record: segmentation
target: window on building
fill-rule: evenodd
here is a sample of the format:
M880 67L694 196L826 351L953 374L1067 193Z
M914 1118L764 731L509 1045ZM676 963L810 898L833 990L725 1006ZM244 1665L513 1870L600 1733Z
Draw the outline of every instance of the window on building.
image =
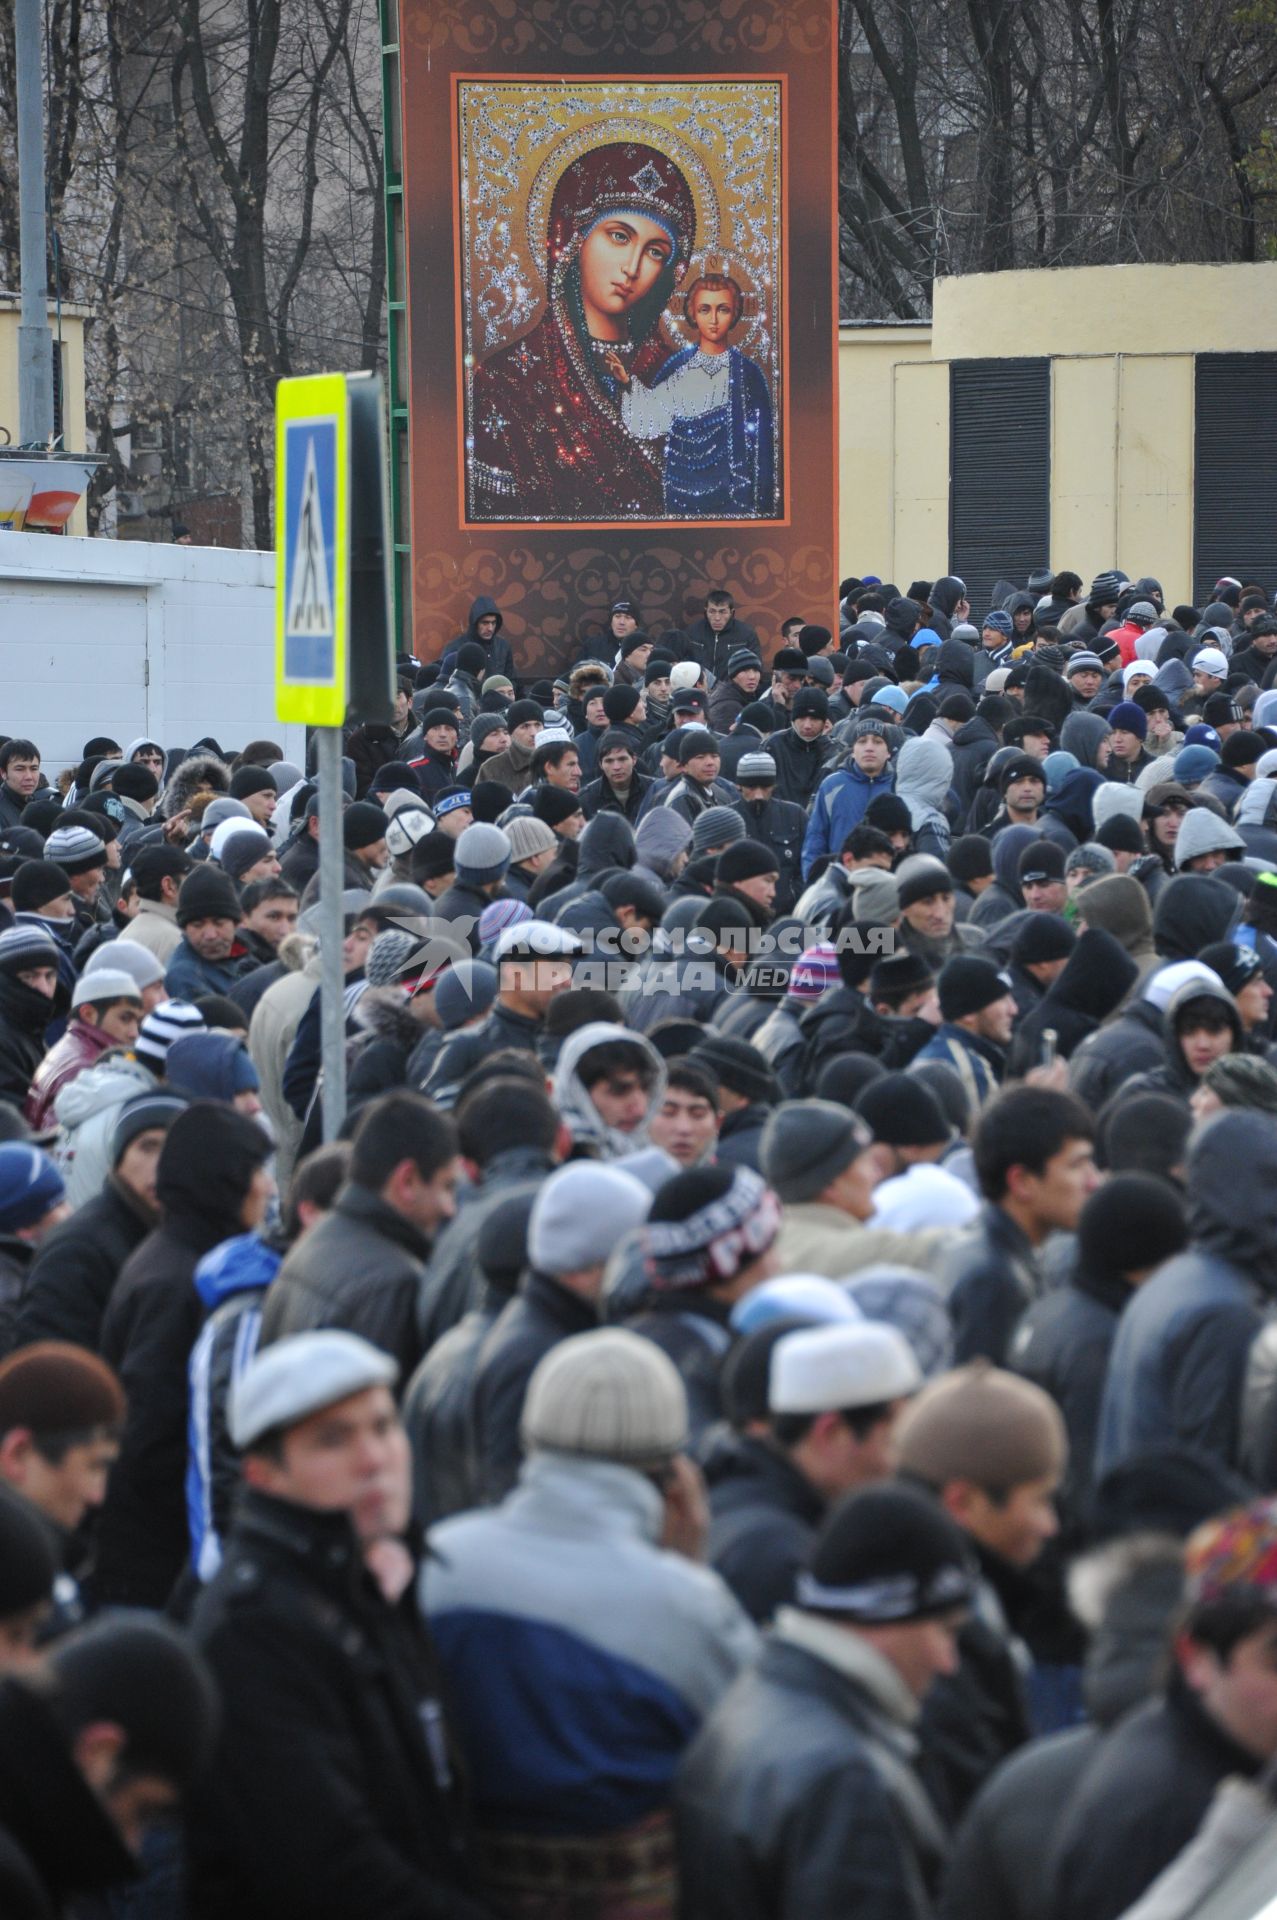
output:
M995 584L1005 578L1022 589L1032 571L1050 565L1050 364L1046 358L954 361L950 368L950 570L966 581L974 619L988 609Z

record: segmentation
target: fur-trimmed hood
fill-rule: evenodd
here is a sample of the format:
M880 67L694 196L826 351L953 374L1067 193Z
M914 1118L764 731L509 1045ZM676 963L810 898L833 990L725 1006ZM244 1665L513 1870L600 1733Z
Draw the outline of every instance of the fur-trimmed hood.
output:
M179 763L168 780L161 802L161 811L166 819L170 819L188 807L195 792L203 785L211 786L216 794L229 794L231 774L227 763L211 753L199 753L188 756Z
M412 1051L419 1042L425 1029L412 1015L402 989L393 985L381 987L366 986L355 1007L353 1018L355 1027L377 1039L389 1040Z

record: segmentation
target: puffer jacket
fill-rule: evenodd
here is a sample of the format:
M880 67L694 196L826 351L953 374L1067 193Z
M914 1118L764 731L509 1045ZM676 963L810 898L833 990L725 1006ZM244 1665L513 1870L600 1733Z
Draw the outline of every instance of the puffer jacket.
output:
M664 1510L658 1490L639 1472L611 1462L534 1453L525 1465L518 1486L497 1510L462 1514L432 1530L421 1580L421 1600L451 1697L458 1703L457 1724L479 1822L488 1829L585 1836L625 1829L669 1804L673 1775L687 1744L758 1647L755 1632L716 1574L658 1545Z
M62 1088L55 1101L54 1110L60 1132L55 1154L67 1188L67 1200L76 1209L100 1192L111 1168L112 1139L120 1110L130 1098L156 1089L156 1078L147 1067L120 1050L106 1055Z
M803 875L806 880L819 859L838 855L847 837L861 822L870 803L878 796L895 791L895 782L890 763L879 776L869 779L854 763L850 762L821 781L813 803L802 852Z
M1138 1292L1122 1315L1102 1402L1095 1471L1098 1478L1133 1455L1173 1442L1200 1447L1231 1468L1239 1464L1244 1380L1252 1343L1262 1324L1261 1308L1277 1293L1277 1136L1268 1115L1235 1109L1216 1116L1191 1148L1187 1184L1190 1250L1165 1263Z
M189 1401L186 1494L192 1565L201 1582L208 1582L221 1564L223 1544L240 1480L239 1455L229 1436L229 1394L256 1354L260 1335L262 1302L283 1261L283 1251L255 1232L225 1239L198 1262L193 1283L207 1317L189 1361Z

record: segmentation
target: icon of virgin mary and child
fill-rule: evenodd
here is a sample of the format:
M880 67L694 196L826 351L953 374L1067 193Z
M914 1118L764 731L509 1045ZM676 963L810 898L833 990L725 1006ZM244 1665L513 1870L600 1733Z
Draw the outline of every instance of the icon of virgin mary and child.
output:
M762 370L729 340L744 313L743 289L728 272L697 277L682 300L683 315L697 342L678 352L663 339L659 319L686 276L696 237L696 207L684 173L666 154L638 141L624 141L593 148L566 167L551 196L546 311L531 330L484 361L473 373L468 447L472 517L483 520L768 519L778 513L770 395Z

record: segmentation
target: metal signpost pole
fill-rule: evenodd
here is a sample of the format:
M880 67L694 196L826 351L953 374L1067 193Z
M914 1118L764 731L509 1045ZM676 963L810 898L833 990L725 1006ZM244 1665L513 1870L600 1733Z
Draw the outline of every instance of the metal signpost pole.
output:
M316 728L316 762L319 793L319 880L322 917L321 952L321 1026L323 1138L326 1143L336 1138L346 1109L346 1067L343 953L344 921L342 905L344 858L342 819L342 729L328 726Z
M19 436L22 444L47 446L53 434L54 420L51 340L47 314L48 286L45 195L44 120L42 89L42 28L40 0L15 0L16 89L19 198L21 315L19 330Z

